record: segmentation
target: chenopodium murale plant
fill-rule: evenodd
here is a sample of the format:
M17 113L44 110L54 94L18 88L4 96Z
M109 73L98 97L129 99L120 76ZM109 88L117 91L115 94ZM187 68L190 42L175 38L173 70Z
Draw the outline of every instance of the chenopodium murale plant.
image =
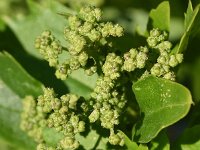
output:
M75 135L85 131L86 122L94 123L99 121L102 127L110 131L109 144L124 146L124 138L121 132L116 132L117 126L120 122L119 119L120 115L125 108L127 101L126 84L135 80L139 80L151 74L155 76L160 77L174 81L176 76L172 69L182 62L183 58L183 54L171 54L172 43L168 41L168 33L157 28L151 30L146 41L146 45L136 48L132 48L124 53L115 47L113 43L113 39L123 36L124 30L120 25L102 21L102 13L99 8L91 7L84 7L76 14L67 16L68 25L64 30L64 35L69 47L62 47L60 42L54 36L50 31L44 31L41 35L36 38L35 46L39 51L46 61L48 61L50 66L56 69L55 74L57 78L64 80L74 71L81 68L84 69L87 75L99 74L96 82L96 86L91 94L91 98L85 99L74 94L65 94L58 99L52 88L44 88L44 94L40 96L35 100L30 96L26 97L24 101L24 108L22 115L21 128L38 143L37 150L50 149L77 149L80 143L76 140ZM44 140L43 133L43 128L54 128L57 132L62 133L63 137L55 147L48 146ZM66 50L69 55L65 60L61 62L58 57Z

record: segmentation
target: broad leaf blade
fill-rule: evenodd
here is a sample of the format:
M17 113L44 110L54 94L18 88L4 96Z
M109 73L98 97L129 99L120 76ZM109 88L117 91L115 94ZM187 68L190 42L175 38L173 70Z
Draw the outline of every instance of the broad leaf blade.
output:
M64 45L65 46L66 41L65 43L63 36L63 31L66 24L66 21L64 17L58 14L60 12L71 13L71 10L67 9L67 7L65 7L58 2L54 1L45 1L43 5L39 5L38 3L34 2L31 0L29 0L29 8L31 8L31 10L30 15L27 16L21 19L17 19L6 16L3 19L15 34L25 49L33 56L41 58L41 56L34 46L34 42L37 36L41 34L44 30L51 30L55 35Z
M139 146L138 146L136 142L130 140L128 136L124 133L121 131L119 131L123 134L124 138L125 144L127 148L127 150L135 150L133 149L137 150Z
M19 96L22 98L23 98L27 95L31 95L36 96L42 91L41 83L40 83L31 77L17 62L12 56L7 53L0 53L0 79L5 82L7 86L11 89Z
M22 131L19 127L20 121L20 115L22 107L21 100L21 98L25 96L26 95L32 95L36 96L40 94L42 91L42 86L39 82L35 80L29 75L23 69L8 53L2 54L4 53L0 53L0 108L0 137L9 142L17 148L18 147L26 149L30 149L30 150L35 148L35 144L32 139L28 137L26 133Z
M181 85L177 83L167 80L159 78L157 78L153 76L149 76L137 82L133 85L133 90L135 94L138 103L141 111L141 120L136 124L134 132L135 132L134 139L139 142L142 143L146 143L150 141L157 136L158 133L164 128L176 122L185 116L188 112L192 103L192 98L190 93L188 89Z
M159 28L160 30L164 30L169 32L170 26L170 9L169 2L167 1L162 2L156 9L151 10L150 14L149 15L152 22L153 27L155 28Z

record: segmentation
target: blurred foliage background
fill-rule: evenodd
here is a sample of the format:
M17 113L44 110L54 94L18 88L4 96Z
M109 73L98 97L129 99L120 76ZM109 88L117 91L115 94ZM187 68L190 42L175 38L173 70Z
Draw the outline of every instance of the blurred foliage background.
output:
M118 23L124 27L126 32L125 36L117 42L122 50L126 50L132 47L135 47L142 44L145 41L138 35L143 35L145 31L148 20L148 14L151 9L156 7L163 0L147 0L145 1L137 0L65 0L14 0L0 0L0 51L7 51L24 67L27 72L46 86L54 87L57 93L62 94L69 90L65 83L58 80L54 77L54 70L48 66L48 63L43 60L34 48L34 39L42 30L50 28L51 30L55 31L57 37L61 37L60 35L65 24L65 19L57 13L71 13L71 8L75 9L79 9L83 3L90 3L102 8L104 13L103 15L104 19ZM178 71L178 81L188 87L192 93L195 104L193 107L190 117L186 117L184 120L190 126L200 123L198 118L200 117L199 107L200 95L200 80L199 76L200 72L200 34L198 33L195 37L190 40L187 50L184 56L184 62ZM184 12L186 12L188 1L178 0L170 0L171 14L171 19L170 40L174 43L178 42L183 32L183 28ZM9 150L16 149L3 140L0 140L0 150ZM200 1L200 0L194 0L192 1L194 8ZM181 126L179 122L177 126ZM172 126L170 130L174 130Z

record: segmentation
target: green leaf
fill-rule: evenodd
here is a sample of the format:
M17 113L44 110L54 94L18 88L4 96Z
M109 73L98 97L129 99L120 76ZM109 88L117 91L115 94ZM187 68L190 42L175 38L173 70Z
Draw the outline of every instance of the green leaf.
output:
M138 149L138 146L136 142L130 140L128 136L124 133L121 131L119 131L123 134L124 138L125 144L127 148L127 150L134 150Z
M58 2L54 1L45 1L44 4L38 5L40 4L32 1L33 0L28 0L28 4L30 9L31 10L30 15L19 20L20 19L15 19L7 16L3 18L4 20L7 24L12 30L15 34L20 42L27 51L32 55L36 57L41 58L41 56L37 50L35 49L34 44L35 38L43 32L43 31L48 29L52 31L55 36L63 43L64 47L66 43L64 40L63 35L63 31L66 24L66 20L65 20L64 16L57 14L63 12L67 13L71 13L73 12L62 5Z
M101 150L107 149L107 145L108 139L107 137L103 137L102 135L98 133L94 130L91 129L91 130L88 134L87 136L82 136L79 134L76 135L76 138L80 143L83 147L83 148L88 150L97 149L103 149Z
M185 27L184 34L182 36L180 41L178 47L174 48L172 52L173 53L180 53L184 51L185 50L186 50L188 43L190 37L193 37L199 32L200 28L199 29L200 23L200 4L196 6L197 7L193 10L192 4L190 0L187 8L187 12L185 14L184 29Z
M157 136L158 133L164 128L176 122L185 116L188 112L192 103L192 98L189 90L180 84L164 79L158 78L153 76L149 76L145 78L141 80L140 80L133 85L133 90L134 92L141 111L141 118L134 128L134 133L135 131L134 138L135 140L141 143L147 143Z
M170 146L169 141L167 135L164 131L161 131L156 138L151 141L152 146L151 149L152 150L160 150L158 149L166 150L170 150Z
M196 125L190 128L185 129L185 131L184 131L173 145L172 149L175 150L195 150L199 149L200 145L200 125Z
M22 98L26 95L32 95L36 96L40 94L42 91L42 86L38 81L34 80L31 76L27 74L23 68L7 53L0 53L0 108L0 137L9 142L17 148L18 147L26 149L30 149L30 150L35 148L35 144L32 139L27 136L25 132L24 132L19 128L20 120L20 115L22 107L21 98Z
M149 150L147 146L143 144L140 144L137 150Z
M0 16L0 32L5 30L5 24L1 18Z
M43 135L44 139L47 144L48 145L54 147L56 147L58 142L65 136L61 133L59 132L58 132L53 128L44 128L42 134L43 132Z
M152 21L152 25L154 28L158 28L162 30L168 31L169 33L170 25L170 9L169 2L167 1L162 2L161 5L160 3L156 9L152 9L149 15L149 16L151 20L149 21Z
M22 98L23 98L27 95L31 95L36 96L42 91L41 84L30 76L15 60L12 56L5 52L4 54L2 53L0 53L0 79L4 82L5 82L7 86L9 86L10 89L16 93Z

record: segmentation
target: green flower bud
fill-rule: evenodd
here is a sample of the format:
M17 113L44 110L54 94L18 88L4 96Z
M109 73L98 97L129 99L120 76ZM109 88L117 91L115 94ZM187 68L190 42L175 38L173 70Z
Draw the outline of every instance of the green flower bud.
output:
M175 81L175 76L174 72L169 72L167 73L162 77L169 80Z
M91 123L92 123L96 122L99 118L100 112L99 114L99 110L95 109L94 109L92 113L89 115L89 119Z
M84 52L81 52L78 57L78 60L81 65L81 66L85 66L87 62L88 58L88 54Z
M58 67L55 73L55 74L58 79L65 80L68 75L71 74L70 66L69 66L68 62L66 63L64 63L59 66Z
M120 137L118 135L114 134L109 136L109 140L110 144L114 145L118 145L120 141Z
M76 95L72 94L70 96L69 104L69 108L74 109L76 109L77 102L79 99L80 98Z
M177 60L175 55L171 55L169 60L169 64L172 68L173 67L177 66L179 62L177 61L179 60Z
M106 60L102 68L103 72L106 75L104 76L109 76L111 80L117 79L120 75L119 71L121 70L122 63L122 59L118 56L117 56L113 53L109 53L106 58Z
M39 143L41 144L38 144L36 149L39 150L46 150L47 148L47 146L43 143Z
M162 75L161 72L161 70L162 66L158 63L156 63L151 69L150 71L152 75L158 76L158 77Z
M76 141L75 140L73 137L67 137L63 138L60 142L60 146L64 149L69 149L73 150L78 148L79 147L79 143Z
M83 121L79 121L78 126L78 131L80 132L84 132L85 130L85 122Z
M109 131L111 132L109 138L109 140L110 144L114 145L118 145L123 146L124 144L124 137L122 133L120 132L119 132L116 134L115 135L113 130Z
M94 23L96 21L100 21L101 17L101 10L97 8L91 7L85 7L81 9L79 13L80 17L84 20L88 22Z
M175 56L177 61L179 62L177 63L182 63L183 59L183 54L177 54Z
M71 123L74 128L78 127L79 119L79 117L75 115L73 115L72 117L71 115L70 121Z
M136 65L137 63L137 68L140 68L141 69L145 67L145 63L148 58L146 53L142 52L141 53L140 51L136 57L136 63L137 61Z
M69 65L71 70L76 70L80 68L80 64L77 57L72 57L70 60Z
M62 54L62 46L61 46L59 41L56 41L54 36L52 35L50 31L45 31L40 35L42 36L38 36L35 41L35 48L38 49L41 54L49 63L50 66L52 66L56 67L58 64L58 56L61 52Z
M167 41L165 41L161 42L161 43L157 45L157 47L161 53L164 51L166 51L170 52L170 50L172 46L171 42Z
M77 27L78 32L82 35L87 35L93 28L93 24L89 22L84 22L84 24L78 28Z
M85 70L85 74L89 76L93 75L95 72L96 74L97 68L96 66L94 66L90 67L90 68Z
M91 32L87 34L86 34L92 42L99 41L101 37L101 33L95 29L91 30Z
M81 23L80 19L76 16L69 16L68 18L68 22L70 29L75 30L79 27L80 27Z
M152 48L154 48L158 43L157 39L154 37L148 37L147 40L148 46Z

